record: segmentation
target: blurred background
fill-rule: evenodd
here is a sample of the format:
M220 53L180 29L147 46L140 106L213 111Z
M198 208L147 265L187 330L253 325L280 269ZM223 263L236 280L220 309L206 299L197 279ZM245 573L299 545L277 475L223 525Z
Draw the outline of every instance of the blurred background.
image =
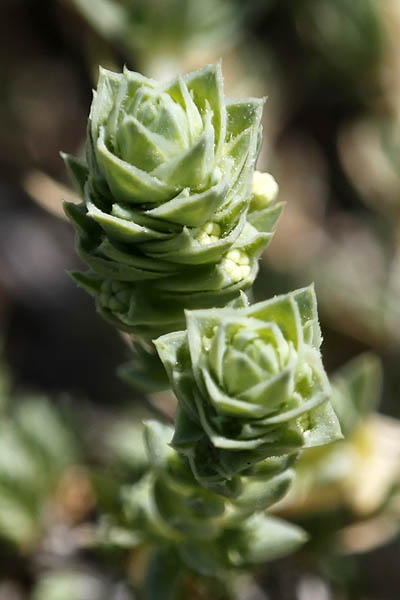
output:
M257 169L271 171L280 185L280 198L287 203L273 242L264 256L254 295L259 300L315 281L324 340L323 357L330 374L364 351L376 355L383 366L383 386L374 388L358 413L345 444L334 456L312 456L300 466L305 489L298 489L279 510L311 532L314 539L296 556L269 564L241 600L393 600L399 598L400 434L400 145L400 3L396 0L60 0L2 0L0 8L0 64L2 79L0 102L0 339L2 362L0 405L0 600L128 600L135 598L130 566L86 550L99 509L112 506L112 492L124 481L134 481L143 469L136 429L144 398L117 379L115 368L129 358L123 339L96 315L91 299L72 282L65 271L81 266L74 252L73 231L62 214L61 199L77 200L58 152L82 153L92 88L96 85L98 64L118 71L124 65L161 81L222 58L226 92L231 96L268 96L264 112L264 141Z

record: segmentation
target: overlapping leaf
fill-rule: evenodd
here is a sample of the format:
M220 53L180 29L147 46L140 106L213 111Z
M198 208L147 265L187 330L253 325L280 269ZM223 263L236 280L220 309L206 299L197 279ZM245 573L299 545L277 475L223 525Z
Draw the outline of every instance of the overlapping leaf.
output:
M301 448L325 444L341 437L338 421L329 402L330 388L321 360L319 350L321 339L317 316L314 289L310 287L247 307L192 311L186 313L187 331L176 332L160 337L155 343L179 403L173 445L188 457L196 478L209 488L227 495L237 495L236 477L251 466L268 457L287 455Z
M168 554L172 561L174 556L188 568L200 574L218 576L227 569L246 568L291 552L305 541L304 532L297 527L274 518L265 516L262 512L286 493L292 479L291 459L272 459L262 462L252 477L243 478L242 489L237 498L229 500L201 486L194 478L187 459L168 446L173 434L173 428L149 421L145 426L145 437L148 456L152 466L138 483L124 488L122 496L128 530L136 534L135 540L159 548L169 549Z

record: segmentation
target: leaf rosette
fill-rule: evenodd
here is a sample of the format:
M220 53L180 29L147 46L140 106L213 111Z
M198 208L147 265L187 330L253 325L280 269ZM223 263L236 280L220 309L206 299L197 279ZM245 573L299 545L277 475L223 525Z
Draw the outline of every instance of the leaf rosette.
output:
M160 337L155 343L178 400L178 407L173 446L188 456L195 476L207 487L229 495L236 494L241 474L247 474L255 464L269 457L278 457L292 453L302 448L325 444L340 438L340 426L329 401L330 387L321 359L319 350L321 338L317 315L314 289L309 287L250 306L242 299L242 306L186 312L187 331L176 332Z
M273 234L273 228L281 210L281 205L271 202L272 198L252 188L255 162L260 144L263 99L248 98L237 100L224 99L221 65L211 65L164 84L125 69L122 74L101 70L89 117L86 165L71 156L64 157L80 187L84 202L79 206L68 204L65 209L78 230L78 252L90 267L90 273L76 275L77 281L96 296L101 313L123 330L137 332L138 324L149 337L171 330L170 322L183 324L183 309L224 305L253 283L258 269L257 260ZM172 313L162 327L164 316L158 305L161 300ZM145 318L141 313L142 297L146 297Z

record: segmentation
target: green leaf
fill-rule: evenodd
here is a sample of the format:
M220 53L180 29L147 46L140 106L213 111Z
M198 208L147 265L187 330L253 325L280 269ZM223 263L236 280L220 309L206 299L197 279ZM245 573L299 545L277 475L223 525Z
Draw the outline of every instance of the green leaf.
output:
M328 444L343 439L340 424L330 402L326 402L311 410L308 415L306 427L304 433L305 442L304 447L306 448Z
M171 200L162 204L155 208L147 211L148 215L163 219L189 227L198 227L202 225L210 219L225 199L225 195L228 188L228 178L221 178L215 185L204 191L197 194L191 194L187 187L177 196Z
M290 523L284 521L275 517L265 516L261 514L255 514L243 523L242 530L245 542L240 562L244 565L256 564L280 558L294 552L307 541L307 534L300 528Z
M0 485L0 536L22 547L31 545L38 533L38 523L37 516L26 503L21 501L16 494Z
M295 349L298 349L303 340L300 314L297 305L294 300L293 295L289 293L290 294L278 296L270 300L258 303L245 309L245 315L267 322L273 322L278 325L286 340L289 340L293 342Z
M183 80L193 97L195 103L202 115L210 111L212 115L212 123L215 134L215 138L216 154L219 154L221 146L225 139L226 129L226 112L223 97L223 79L220 63L213 65L209 65L198 70L183 76Z
M204 185L208 180L214 167L214 131L209 118L205 124L204 132L190 148L177 156L160 165L151 172L152 176L162 181L171 186L175 186L179 189L187 187L194 189Z
M169 446L173 435L173 431L172 427L165 425L153 420L147 420L144 424L143 434L150 462L154 467L164 467L168 458L173 452L172 448Z
M249 223L253 225L258 231L263 232L272 232L277 222L281 215L282 211L284 207L284 203L280 202L261 210L256 210L249 213L248 218Z
M112 426L107 433L106 440L107 448L111 451L113 464L119 464L128 469L130 476L141 474L149 466L149 462L144 440L143 429L142 423L136 421L129 417L119 418Z
M331 381L333 390L332 400L332 404L340 422L343 432L347 436L354 428L366 415L376 410L380 399L382 384L382 367L380 359L375 355L371 353L365 353L347 363L335 373Z
M260 122L263 106L265 99L251 98L244 98L239 100L230 100L226 102L227 122L227 136L230 138L237 136L243 131L251 126L252 128L257 129Z
M51 571L40 578L38 583L33 592L32 600L84 600L95 597L99 592L100 582L98 578L92 574L83 572L71 568L66 569Z
M299 311L302 323L304 340L307 344L311 344L317 349L321 346L322 338L318 320L317 307L317 303L314 285L312 285L293 292L293 296L299 308Z
M116 97L123 83L124 79L122 75L100 67L97 89L94 93L92 104L89 117L89 127L94 140L98 134L100 127L106 123L113 109Z
M150 172L166 160L173 149L166 139L161 135L150 130L141 123L138 119L131 115L126 115L118 129L117 134L117 143L122 159L130 163L134 163L139 168L147 172Z
M104 134L104 130L101 130L97 143L97 150L99 158L102 164L107 182L114 197L119 201L131 202L136 204L147 203L154 204L168 200L175 196L180 189L174 185L170 185L160 180L155 176L144 171L122 160L110 152L105 143Z
M111 240L115 240L119 242L132 243L139 243L155 239L169 239L172 235L147 228L130 221L124 220L106 213L97 208L95 204L88 200L87 205L88 210L87 215L99 224Z
M91 271L83 272L76 271L72 271L68 273L72 279L77 283L77 285L94 297L97 297L101 290L103 279L96 274Z
M153 347L146 348L144 344L136 343L133 349L133 359L118 368L118 374L122 380L137 389L142 390L148 393L166 390L170 387L167 375L158 355Z
M89 170L86 164L82 161L77 158L70 155L66 153L61 152L60 154L64 161L73 178L77 184L80 192L83 196L85 185L87 181L89 174Z
M110 0L97 0L90 2L83 0L71 0L75 5L93 27L96 30L108 38L117 39L121 34L126 18L126 13L123 7Z
M197 543L195 544L188 541L179 545L178 551L181 559L188 568L201 575L207 577L214 577L220 575L226 565L223 559L223 554L217 546L216 544Z
M179 77L171 83L173 84L168 84L167 91L175 101L179 103L186 112L188 125L190 133L190 142L192 145L197 138L198 138L202 131L203 127L203 122L199 111L189 92L189 91L182 77Z
M189 449L203 438L204 433L199 424L191 420L184 409L182 408L181 404L178 404L175 422L175 429L171 444L174 448L180 451L185 451L185 449Z
M94 221L87 217L87 209L85 204L76 205L76 204L65 202L64 201L63 206L66 216L70 219L77 230L82 236L90 238L95 239L97 238L100 230L99 226Z
M200 229L194 230L184 227L180 234L166 240L145 242L142 248L147 255L154 258L185 265L204 265L208 263L218 263L223 255L232 247L239 236L245 223L245 215L229 233L208 244L201 244L198 239L198 234L200 234ZM199 269L195 270L192 269L187 273L179 274L181 275L171 282L175 291L184 291L187 286L186 282L188 273L191 275L191 281L197 280L196 289L202 288L201 282L204 278L204 271ZM221 288L221 277L219 286ZM176 287L180 284L180 289Z
M245 477L243 483L243 492L239 497L235 499L234 503L242 509L243 513L249 515L256 511L261 511L268 508L282 498L286 494L294 480L294 472L291 468L275 476L268 480L253 477Z
M147 568L144 589L144 600L176 600L179 592L181 581L181 573L179 564L173 552L166 551L154 551L150 557Z

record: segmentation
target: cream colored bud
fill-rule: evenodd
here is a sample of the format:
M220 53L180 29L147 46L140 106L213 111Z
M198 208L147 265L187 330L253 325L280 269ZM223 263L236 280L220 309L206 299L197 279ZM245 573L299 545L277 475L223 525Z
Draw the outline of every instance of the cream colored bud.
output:
M219 236L221 232L221 230L220 226L216 223L211 222L207 222L202 228L203 229L201 230L210 235Z
M221 234L221 230L220 226L216 223L210 222L206 222L202 227L197 237L197 241L202 245L206 245L218 242L220 234Z
M252 187L253 198L252 201L252 210L259 210L267 206L276 199L279 189L277 182L271 174L255 171L253 176Z
M241 274L241 279L244 279L249 276L251 269L252 268L248 265L242 265L240 266Z
M203 232L201 232L198 236L197 238L198 242L202 245L206 245L210 243L210 237L207 233Z
M250 271L250 266L246 265L239 265L235 262L227 258L221 263L226 275L228 276L232 283L236 283L240 281L249 275Z
M250 264L250 260L246 253L239 249L233 249L228 252L225 257L221 263L226 275L228 275L232 282L236 283L244 279L249 276L251 269Z
M239 264L239 261L241 257L241 253L240 250L236 249L232 249L234 250L230 250L227 254L226 257L232 261Z
M250 264L250 260L247 254L243 251L239 249L233 249L228 252L226 256L229 259L233 261L239 265L248 265Z

